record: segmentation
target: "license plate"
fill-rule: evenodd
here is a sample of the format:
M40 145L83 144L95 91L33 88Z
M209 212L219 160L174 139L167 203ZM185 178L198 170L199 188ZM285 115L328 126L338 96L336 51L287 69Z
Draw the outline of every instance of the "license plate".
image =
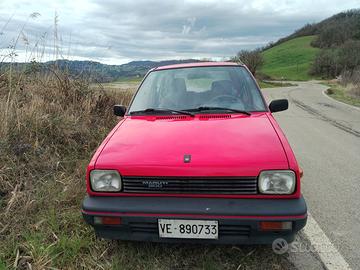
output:
M158 219L159 237L164 238L181 238L204 239L218 239L218 221L206 220L187 220L165 219Z

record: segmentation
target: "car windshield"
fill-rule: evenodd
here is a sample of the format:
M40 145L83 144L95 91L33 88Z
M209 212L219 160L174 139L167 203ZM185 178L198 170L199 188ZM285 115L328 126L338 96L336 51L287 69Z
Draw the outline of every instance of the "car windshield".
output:
M147 111L143 113L156 112L165 113L171 110L195 110L200 108L207 108L203 112L211 113L210 107L216 110L222 110L225 108L236 110L251 111L265 111L265 105L259 90L255 83L253 78L245 68L240 66L219 66L215 67L196 67L171 69L154 71L150 72L143 82L136 95L129 109L129 113ZM155 109L167 109L162 111Z

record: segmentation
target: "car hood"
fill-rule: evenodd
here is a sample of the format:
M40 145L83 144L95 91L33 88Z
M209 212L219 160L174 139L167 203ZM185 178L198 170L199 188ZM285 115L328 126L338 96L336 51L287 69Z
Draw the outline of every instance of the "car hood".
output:
M255 113L250 116L242 115L204 115L193 118L189 116L175 116L171 117L163 116L147 116L127 117L103 148L96 161L95 168L100 169L117 169L122 175L133 176L257 176L261 170L272 169L288 169L289 167L286 155L276 132L265 113ZM184 162L184 155L191 155L190 162Z

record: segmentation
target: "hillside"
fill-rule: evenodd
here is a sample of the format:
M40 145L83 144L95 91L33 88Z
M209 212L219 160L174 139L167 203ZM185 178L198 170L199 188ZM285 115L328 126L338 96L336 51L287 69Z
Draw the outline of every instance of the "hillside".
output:
M311 65L314 60L319 49L311 46L311 42L315 39L315 36L306 36L289 40L262 52L264 59L264 64L260 72L274 79L299 80L306 80L310 79L309 70Z
M303 80L307 80L314 77L319 78L334 78L346 71L353 72L360 64L360 9L353 9L336 14L317 23L307 24L290 35L283 38L262 48L262 53L265 63L260 72L274 79Z
M313 41L313 46L323 48L335 46L339 46L347 40L351 39L360 40L360 9L353 9L347 11L341 12L323 20L317 23L307 24L302 27L286 37L282 38L275 42L271 42L263 49L266 50L273 47L295 38L306 36L311 36L315 35L317 36Z

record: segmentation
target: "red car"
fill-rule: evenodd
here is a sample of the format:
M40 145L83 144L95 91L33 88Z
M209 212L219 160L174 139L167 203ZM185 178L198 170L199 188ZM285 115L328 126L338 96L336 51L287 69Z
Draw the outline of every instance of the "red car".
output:
M82 211L85 221L93 226L97 235L104 238L145 241L246 244L268 244L280 237L290 242L294 239L295 233L305 226L307 215L306 205L300 189L300 180L302 173L288 142L271 113L288 109L288 100L275 100L267 105L254 78L245 66L227 62L219 63L211 62L165 66L151 69L142 82L128 109L119 105L114 107L115 116L124 116L99 147L88 166L86 178L88 196L83 200Z

